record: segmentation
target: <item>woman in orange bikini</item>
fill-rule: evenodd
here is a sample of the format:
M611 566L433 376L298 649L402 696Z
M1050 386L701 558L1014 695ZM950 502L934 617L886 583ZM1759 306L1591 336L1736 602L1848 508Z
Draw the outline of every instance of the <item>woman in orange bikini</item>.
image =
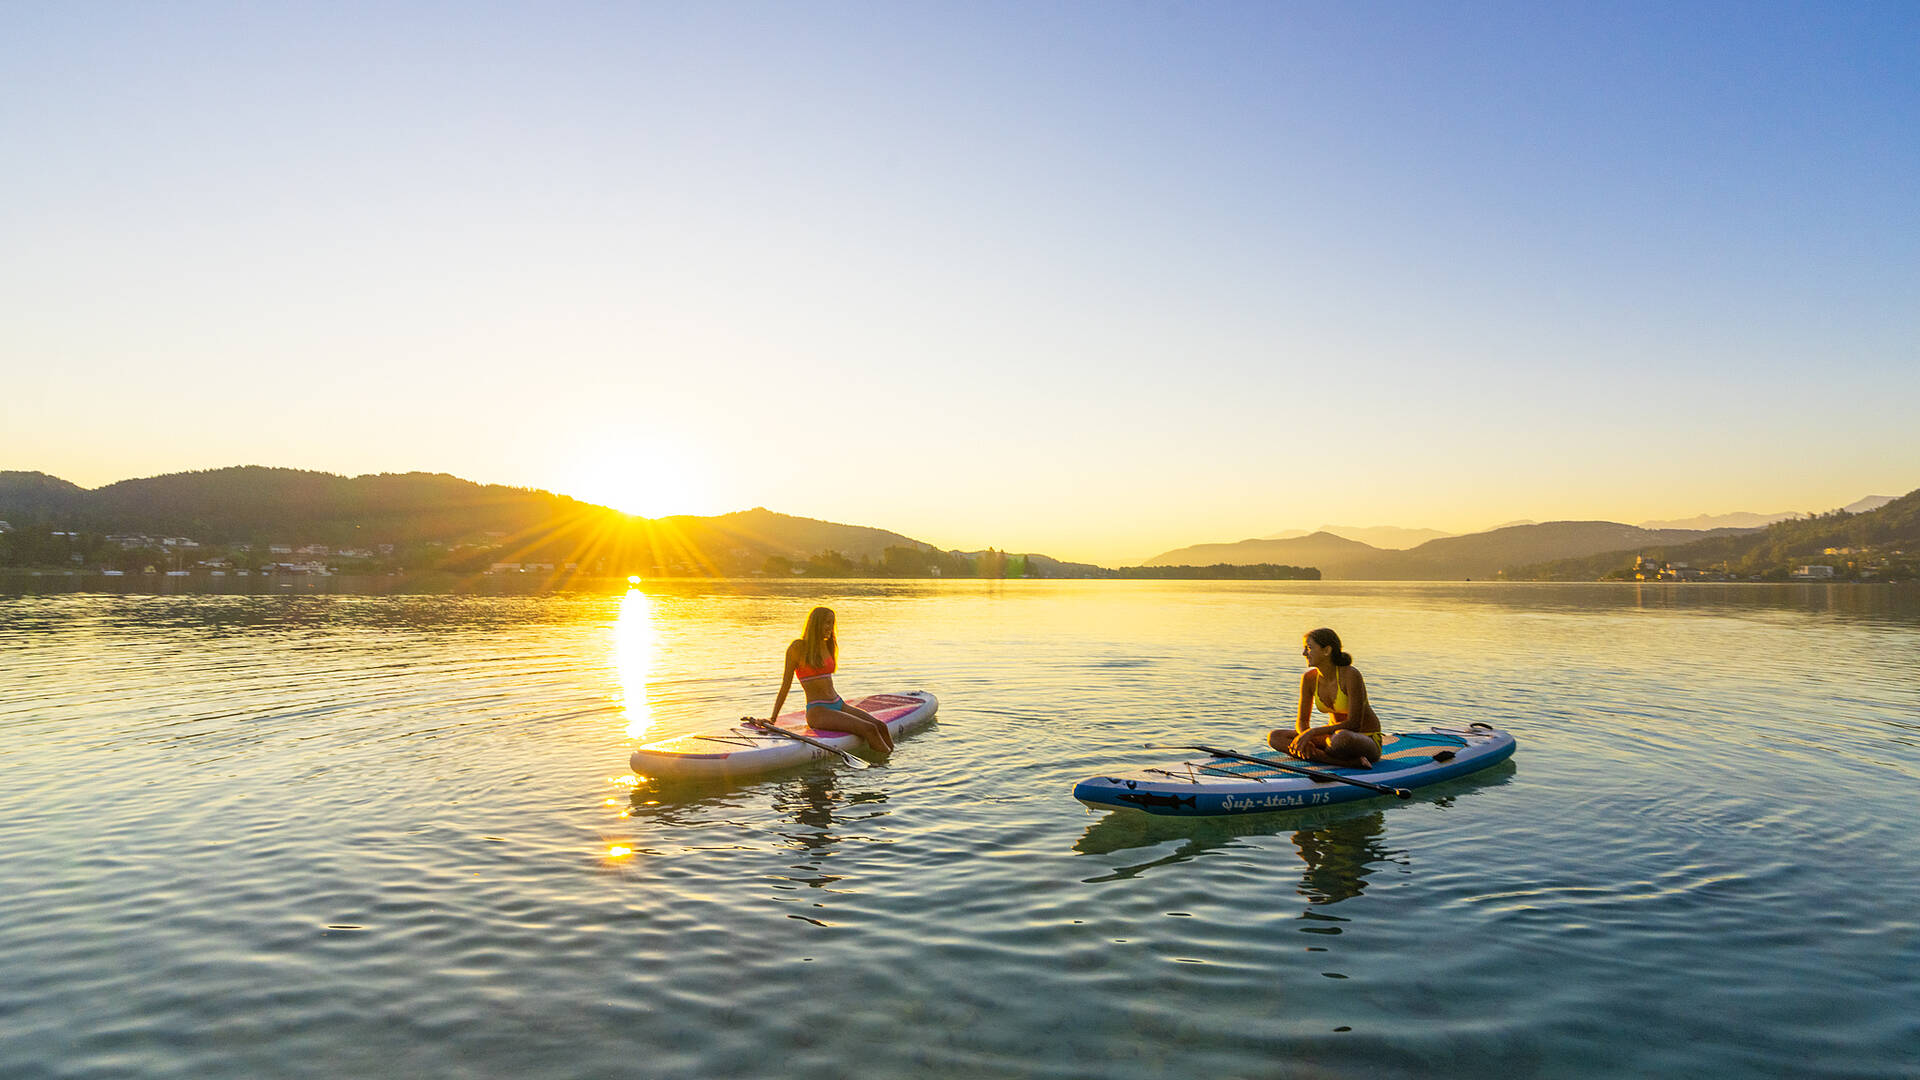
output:
M1384 741L1378 718L1369 703L1362 675L1351 666L1353 657L1341 650L1339 636L1329 628L1314 629L1303 638L1303 654L1311 665L1302 677L1297 719L1294 729L1277 729L1269 733L1268 745L1298 758L1346 767L1371 768L1381 755ZM1311 718L1315 707L1332 717L1328 724L1312 727Z
M893 750L893 740L885 724L865 711L848 704L835 692L832 678L837 666L837 643L834 611L825 607L816 607L810 612L801 638L792 641L786 649L783 678L769 721L776 720L788 696L794 677L798 676L806 703L806 722L814 729L850 733L860 736L876 751L886 755Z

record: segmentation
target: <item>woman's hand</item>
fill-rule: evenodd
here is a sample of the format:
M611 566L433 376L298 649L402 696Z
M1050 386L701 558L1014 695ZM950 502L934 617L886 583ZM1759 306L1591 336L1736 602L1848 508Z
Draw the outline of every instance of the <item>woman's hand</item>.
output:
M1329 726L1320 726L1301 732L1289 747L1288 752L1294 756L1304 759L1312 759L1316 753L1323 753L1333 737L1339 729Z

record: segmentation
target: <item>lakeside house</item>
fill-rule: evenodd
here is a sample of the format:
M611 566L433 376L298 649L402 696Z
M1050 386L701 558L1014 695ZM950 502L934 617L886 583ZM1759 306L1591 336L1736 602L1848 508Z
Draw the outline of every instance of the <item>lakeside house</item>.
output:
M317 561L299 562L277 562L262 568L265 573L319 576L331 576L331 570L325 563Z
M1713 574L1681 562L1657 562L1642 555L1637 557L1633 569L1634 581L1680 581L1725 580L1725 574Z

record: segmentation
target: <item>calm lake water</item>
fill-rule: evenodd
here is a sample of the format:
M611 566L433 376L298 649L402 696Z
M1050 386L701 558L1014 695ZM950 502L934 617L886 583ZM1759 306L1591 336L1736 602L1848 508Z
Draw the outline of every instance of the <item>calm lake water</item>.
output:
M1920 1076L1920 592L1881 587L1108 582L664 582L623 594L514 597L83 594L54 580L0 597L0 1077L939 1077ZM1069 796L1082 776L1168 757L1141 743L1196 739L1248 749L1293 712L1300 633L1321 624L1340 630L1390 731L1486 719L1518 735L1513 763L1412 799L1208 823L1089 811ZM676 791L637 783L624 764L634 744L769 708L781 650L814 602L840 611L843 694L927 688L942 699L939 723L904 740L886 768L816 767L735 785Z

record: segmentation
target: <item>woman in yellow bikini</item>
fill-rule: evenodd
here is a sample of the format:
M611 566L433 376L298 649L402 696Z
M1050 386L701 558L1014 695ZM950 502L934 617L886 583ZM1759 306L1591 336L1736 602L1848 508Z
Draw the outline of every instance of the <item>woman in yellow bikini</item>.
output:
M1269 733L1268 745L1298 758L1344 767L1371 768L1381 757L1384 741L1378 718L1369 703L1362 675L1351 666L1353 657L1341 650L1339 636L1329 628L1314 629L1303 638L1303 654L1311 666L1302 676L1297 720L1293 729L1277 729ZM1315 707L1332 717L1329 723L1316 727L1310 723Z
M837 637L835 633L835 613L828 607L815 607L809 614L802 637L791 642L786 651L782 681L769 721L776 721L797 675L805 699L807 724L814 729L857 734L876 751L886 755L893 750L893 741L886 724L863 710L849 704L834 690L833 676L837 669Z

